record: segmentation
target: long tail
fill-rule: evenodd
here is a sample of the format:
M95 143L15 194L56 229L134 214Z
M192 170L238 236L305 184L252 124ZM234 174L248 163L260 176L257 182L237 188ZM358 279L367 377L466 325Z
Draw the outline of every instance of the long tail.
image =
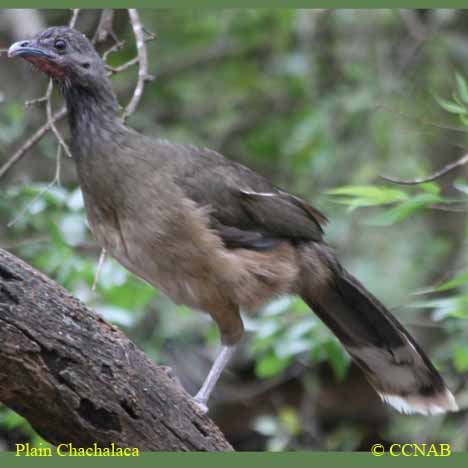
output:
M458 410L456 401L441 377L424 352L399 321L355 278L341 267L331 254L323 249L319 254L330 266L330 259L334 262L331 266L332 276L327 288L321 288L319 295L316 288L304 278L305 286L301 295L305 301L337 337L363 372L382 399L402 413L411 413L434 414Z

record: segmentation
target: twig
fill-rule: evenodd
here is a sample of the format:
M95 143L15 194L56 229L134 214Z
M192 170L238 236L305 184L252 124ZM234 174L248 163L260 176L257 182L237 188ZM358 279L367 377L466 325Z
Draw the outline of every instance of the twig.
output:
M136 42L138 61L139 66L138 75L138 80L132 97L125 109L122 115L122 119L125 121L135 110L142 96L144 88L145 82L150 81L155 78L148 74L148 60L144 31L136 9L128 9L129 16Z
M44 96L31 100L25 102L25 107L28 108L33 105L44 102L46 103L46 107L47 119L50 124L49 127L53 132L60 145L62 146L68 157L72 157L71 152L69 148L55 124L54 117L52 110L52 103L51 103L53 88L53 82L50 78L47 90Z
M102 57L103 61L106 62L109 55L114 52L119 50L122 49L125 44L125 41L119 41L116 36L115 39L116 41L114 45L110 47L107 51L105 51Z
M50 123L50 127L52 131L68 157L71 158L72 156L70 149L63 138L57 127L52 119L52 92L54 88L54 82L50 78L46 94L46 107L47 119ZM72 15L68 24L69 28L74 28L78 19L80 12L80 8L74 8L72 11Z
M71 28L75 28L80 11L80 9L72 9L72 16L69 22L69 27Z
M151 31L150 31L143 27L142 29L143 29L144 34L145 34L148 36L145 38L145 42L154 40L157 37L155 33Z
M34 105L42 103L47 101L48 98L46 93L44 96L30 100L25 101L24 105L26 109L28 109Z
M52 105L51 100L53 88L53 83L52 78L49 83L46 95L46 107L47 119L50 123L50 127L59 143L63 148L66 154L69 158L73 158L71 152L67 144L64 140L61 134L55 125L53 120Z
M101 271L104 264L105 259L106 255L106 249L102 248L99 259L97 269L95 275L94 281L92 287L92 291L96 290L97 283L98 283Z
M61 155L62 145L59 143L57 147L56 162L56 171L53 180L45 187L41 191L35 195L33 199L26 204L16 217L13 218L7 225L9 228L15 225L26 213L33 203L39 199L46 193L55 185L60 185L61 159Z
M30 100L25 102L26 108L39 103L45 102L46 104L47 121L49 122L49 126L52 131L57 139L59 143L63 148L68 157L71 158L72 156L70 149L63 138L61 134L55 124L54 116L52 112L52 93L54 86L52 79L50 79L47 88L45 95L39 98ZM80 12L80 8L76 8L72 10L72 15L68 24L71 28L75 28Z
M93 45L96 45L97 43L104 42L109 35L114 40L114 44L106 51L103 53L102 58L105 63L107 58L111 53L121 49L124 45L126 41L120 41L116 35L113 30L114 10L112 9L104 9L101 14L101 16L93 38L91 41Z
M20 240L14 241L10 243L3 244L2 247L3 248L7 250L14 250L24 246L29 246L44 243L50 243L51 241L51 237L49 236L39 236L32 238L28 238Z
M374 106L376 111L380 111L381 108L386 112L391 113L398 116L403 118L410 122L418 124L418 126L422 126L433 127L440 130L447 130L451 131L458 132L465 134L467 133L466 127L462 126L450 125L442 124L425 118L419 117L414 117L409 114L391 106L381 103Z
M57 112L43 125L21 145L21 146L9 159L6 163L1 166L0 171L0 180L6 173L11 167L17 163L23 158L27 151L42 139L47 133L51 128L51 123L54 123L60 120L66 115L67 111L65 105Z
M96 44L97 43L101 43L106 41L109 35L117 42L113 29L114 11L113 9L102 9L101 16L94 36L92 42Z
M47 119L50 124L50 127L56 138L64 150L68 157L72 157L71 151L57 128L53 119L52 104L53 81L50 78L49 82L45 97L46 105L46 109ZM80 9L72 9L72 15L69 21L69 27L73 29L76 25L80 11Z
M444 211L447 212L461 212L468 213L468 208L456 207L446 204L435 204L430 206L431 209Z
M401 185L416 185L436 180L442 177L451 171L468 163L468 153L463 156L457 160L453 162L448 164L438 171L425 178L418 178L410 180L401 180L386 176L380 175L379 177L389 182Z
M117 67L112 67L106 64L106 68L109 72L110 75L113 75L122 72L135 65L139 63L139 61L138 57L134 57L134 58L121 65Z
M139 59L138 54L137 56L123 64L117 67L112 67L106 64L106 69L110 72L110 76L111 75L122 72L135 65L139 63ZM116 36L114 36L115 44L111 47L103 54L102 58L106 63L108 55L123 48L125 44L124 40L120 41ZM155 34L144 30L148 36L143 40L146 42L154 39L156 36ZM149 75L149 79L153 79L153 77Z

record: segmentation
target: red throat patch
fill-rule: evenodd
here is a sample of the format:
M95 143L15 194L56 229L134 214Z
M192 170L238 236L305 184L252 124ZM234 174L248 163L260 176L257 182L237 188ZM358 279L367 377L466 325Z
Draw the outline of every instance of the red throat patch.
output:
M65 79L65 73L63 69L56 64L52 62L45 58L32 55L27 55L23 57L23 58L32 64L44 73L54 78L61 80Z

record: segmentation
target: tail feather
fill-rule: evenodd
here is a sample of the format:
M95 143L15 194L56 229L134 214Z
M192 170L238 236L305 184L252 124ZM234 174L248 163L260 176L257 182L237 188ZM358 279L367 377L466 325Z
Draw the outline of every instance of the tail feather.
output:
M362 369L368 380L383 400L402 413L437 414L458 409L455 399L446 386L442 378L424 352L399 321L355 278L335 263L333 267L333 278L327 289L318 295L314 294L313 288L305 288L303 298L342 343L358 366Z

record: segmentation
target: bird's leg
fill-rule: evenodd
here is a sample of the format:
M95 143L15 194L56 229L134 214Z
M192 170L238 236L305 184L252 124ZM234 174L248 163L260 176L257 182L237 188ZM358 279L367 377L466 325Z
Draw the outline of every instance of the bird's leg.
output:
M203 384L198 392L193 399L194 401L201 410L206 413L208 410L207 402L222 373L235 351L235 346L228 346L224 345L212 366Z

